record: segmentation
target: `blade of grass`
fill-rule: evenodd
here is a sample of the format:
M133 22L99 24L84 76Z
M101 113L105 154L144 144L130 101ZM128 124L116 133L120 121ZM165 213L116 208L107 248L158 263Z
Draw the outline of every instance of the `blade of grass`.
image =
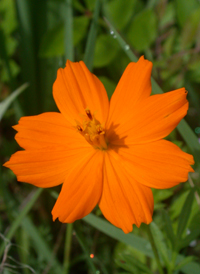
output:
M36 62L34 42L34 38L33 36L34 32L32 28L31 15L31 1L21 0L16 0L17 13L19 25L20 36L20 58L22 78L24 82L28 81L30 85L28 91L24 96L26 104L24 107L25 113L30 114L39 114L39 102L38 98L39 90L37 87L36 66Z
M182 137L185 141L191 150L193 154L196 161L200 161L200 145L197 137L184 119L182 119L182 120L177 127L178 130ZM124 51L130 59L130 60L134 62L138 60L138 59L135 55L131 50L129 45L128 45L110 22L106 19L105 20L105 21L109 28L111 33L116 36L116 38ZM152 93L155 94L160 94L164 92L162 90L153 78L151 78L152 86Z
M157 248L156 247L155 240L152 234L152 229L151 231L149 224L148 226L147 224L146 229L148 236L149 240L151 244L152 249L154 254L154 258L155 258L158 269L160 274L164 274L164 273L160 260Z
M167 267L168 268L170 264L170 260L168 254L168 252L166 244L164 240L164 237L162 232L154 222L152 222L149 226L152 236L154 240L155 246L160 254L163 260L163 261Z
M183 233L185 230L187 226L188 221L191 213L191 210L194 198L194 192L196 191L192 187L186 199L182 209L179 217L177 230L176 235L176 239L177 245L179 245L179 241L181 240Z
M24 84L9 95L4 101L0 103L0 122L4 114L10 105L16 98L19 94L25 90L29 85L30 84L26 83Z
M164 228L166 232L167 236L171 243L172 248L173 250L175 239L175 235L173 229L171 220L168 214L164 209L162 212L162 216L164 223Z
M150 243L147 240L133 234L132 233L126 234L121 230L112 225L106 221L98 217L91 213L92 214L90 214L83 218L83 220L99 230L112 238L131 246L138 250L144 254L150 257L153 257L153 255Z
M11 70L8 56L6 46L6 42L5 35L2 29L0 29L0 56L2 60L3 60L9 77L10 81L10 82L12 89L14 89L14 85L13 78Z
M98 19L100 10L100 0L96 0L94 13L91 25L88 36L87 40L85 53L84 57L84 61L89 70L92 71L93 65L94 56L95 46L95 42L97 34L98 23Z
M38 198L43 190L44 189L38 188L40 189L37 189L28 202L24 207L16 218L11 225L10 229L9 230L5 235L6 239L10 240L13 236L18 227L20 226L23 219L28 213L31 209L35 202ZM4 249L5 245L3 243L0 248L0 257L2 256Z
M65 0L63 9L64 15L64 41L65 53L65 57L66 61L68 59L72 61L74 61L73 43L73 16L72 1L70 0Z

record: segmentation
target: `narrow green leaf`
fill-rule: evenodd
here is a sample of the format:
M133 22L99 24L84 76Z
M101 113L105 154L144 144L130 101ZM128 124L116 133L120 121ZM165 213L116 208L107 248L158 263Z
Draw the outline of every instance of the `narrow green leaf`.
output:
M179 270L184 266L188 264L196 259L194 256L189 256L185 258L176 265L174 270Z
M64 46L64 26L63 22L60 22L47 32L44 36L41 44L39 53L40 57L44 58L48 58L58 56L63 56L65 51ZM89 18L85 16L77 16L73 18L73 45L75 46L83 39L86 34L87 29L89 22Z
M180 247L181 248L183 248L187 246L193 241L198 238L198 237L200 234L200 228L195 230L189 231L189 233L185 238L181 240Z
M140 251L144 254L148 256L153 257L153 255L150 243L146 240L142 238L131 233L127 234L126 234L121 230L112 225L106 221L98 217L91 213L82 219L94 227L103 232L107 235L111 237L135 248Z
M64 39L65 53L65 57L66 61L68 59L72 61L74 60L73 43L73 16L72 1L70 0L65 0L63 9L64 15Z
M147 266L138 260L139 259L134 258L132 254L123 254L125 253L117 255L120 258L115 260L115 261L118 266L130 272L136 274L134 273L144 274L142 273L148 274L152 274L152 273Z
M149 224L153 236L156 247L157 247L158 253L160 253L163 260L165 264L165 266L169 266L170 263L169 260L167 247L164 240L164 237L161 231L158 227L153 221L150 225Z
M16 218L11 225L10 229L9 230L5 235L6 239L10 240L13 236L18 227L20 226L22 221L24 218L28 213L32 207L35 203L36 199L37 200L41 193L43 189L39 188L40 189L37 189L28 202L24 207ZM6 245L2 244L0 250L0 257L1 257L5 246Z
M177 244L178 243L182 236L182 235L186 228L188 221L188 220L190 216L192 206L194 198L194 189L191 189L186 199L181 212L179 218L177 230L176 237Z
M4 114L10 105L21 92L25 90L28 86L28 84L26 83L24 84L16 90L9 95L4 101L0 103L0 120L1 120Z
M128 45L117 31L113 25L106 19L106 16L104 19L110 30L110 34L116 39L121 47L125 52L130 59L131 61L136 62L138 59L132 51L129 44Z
M100 9L100 0L96 0L94 13L91 25L88 36L84 58L84 61L89 70L91 71L93 67L94 55L95 48L95 44L97 33L98 24L98 20Z
M166 234L171 243L172 247L174 246L175 239L175 235L173 229L171 219L170 220L169 216L165 210L162 211L162 215L164 222L164 228L166 232Z
M4 59L6 69L10 79L12 79L12 75L11 71L8 57L6 47L6 42L5 35L2 29L0 29L0 46L1 44L0 51L0 56L3 61Z
M24 100L26 103L24 107L26 114L38 114L40 109L42 100L40 100L41 95L41 91L37 85L37 77L36 72L38 71L36 68L37 64L37 57L35 54L35 43L33 27L31 19L35 16L31 7L31 3L34 1L16 0L15 3L16 3L18 19L19 24L20 42L19 44L20 54L21 73L22 79L25 83L27 81L30 85L28 89L28 92L24 94ZM32 10L32 15L30 14Z
M195 161L198 162L200 161L200 145L197 137L188 124L183 118L177 127L177 128L182 137L185 141L191 150L193 154Z

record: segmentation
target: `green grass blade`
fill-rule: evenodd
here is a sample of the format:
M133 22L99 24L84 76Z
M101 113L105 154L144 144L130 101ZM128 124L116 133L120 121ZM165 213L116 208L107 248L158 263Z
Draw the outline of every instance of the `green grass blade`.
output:
M94 55L95 45L96 35L97 37L98 20L100 9L100 0L96 0L94 13L91 25L88 36L84 58L84 61L89 70L92 71L93 65Z
M169 266L170 264L169 258L168 256L168 252L166 244L164 240L164 237L162 232L154 222L153 222L149 225L154 239L155 244L159 253L160 253L163 260L165 264L165 266Z
M10 240L13 236L18 227L20 226L22 221L24 218L28 213L31 209L33 205L34 205L36 200L37 200L41 193L43 189L39 188L40 189L37 189L28 202L24 207L16 218L11 225L10 229L9 230L5 235L6 239ZM5 245L3 243L0 248L0 257L1 257L4 250Z
M87 216L83 218L83 220L107 235L117 240L133 247L149 257L153 257L153 255L150 243L146 240L131 233L127 234L126 234L121 230L112 225L106 221L98 217L97 217L92 213Z
M196 161L200 162L200 145L197 137L188 124L183 118L177 127L177 128L182 137L187 144L191 150Z
M65 53L65 57L66 61L68 59L72 61L74 61L73 43L73 16L72 1L70 0L65 0L64 5L64 10L63 8L64 14L64 41Z
M0 56L3 61L4 61L7 72L10 80L11 86L13 88L14 88L13 79L11 70L8 56L6 46L6 40L5 35L2 29L0 29Z
M110 22L104 17L104 19L109 28L110 32L110 33L118 42L121 47L125 52L129 58L132 62L137 62L138 59L133 52L130 47L121 36Z
M177 231L176 236L176 240L179 245L179 240L181 240L183 233L185 230L187 226L188 221L190 216L192 206L194 198L194 188L192 188L189 193L186 199L180 214L179 218Z
M4 114L10 105L16 98L17 96L27 88L29 84L27 83L23 84L22 86L17 89L7 97L4 101L0 103L0 122Z
M195 135L190 127L184 119L182 119L182 120L177 127L178 130L182 137L185 141L191 150L193 154L196 161L200 160L200 145L198 139ZM130 48L130 47L124 40L121 36L113 26L106 18L105 20L110 30L111 34L116 36L116 38L124 51L130 59L130 60L134 62L138 60L138 59L135 55ZM152 86L152 93L155 94L162 94L163 92L162 90L153 78L151 78Z
M175 235L173 229L171 220L168 214L164 209L162 212L162 216L164 223L164 228L167 236L171 243L172 248L174 245L175 239Z
M39 100L40 96L40 91L37 87L36 64L36 60L34 42L34 31L33 33L31 18L35 15L31 16L31 1L21 0L16 0L17 13L18 17L20 36L20 45L19 43L20 51L20 56L21 70L22 80L25 82L29 82L30 85L26 94L24 94L24 98L27 105L24 105L24 109L27 114L38 114L39 112L41 100Z

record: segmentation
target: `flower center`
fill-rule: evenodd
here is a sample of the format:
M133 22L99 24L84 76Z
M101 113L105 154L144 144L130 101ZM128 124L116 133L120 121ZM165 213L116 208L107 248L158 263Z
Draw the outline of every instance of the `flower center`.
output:
M95 118L94 114L92 115L91 111L87 108L86 110L85 108L86 117L84 114L84 118L82 123L81 125L78 121L76 127L79 132L86 140L89 144L90 144L96 149L106 150L108 146L108 145L105 138L105 130L102 124Z

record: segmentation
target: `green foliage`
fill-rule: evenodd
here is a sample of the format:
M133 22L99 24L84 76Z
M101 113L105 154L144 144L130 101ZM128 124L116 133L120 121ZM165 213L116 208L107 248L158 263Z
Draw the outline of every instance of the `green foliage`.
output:
M157 22L156 16L153 10L149 9L147 9L140 12L140 13L135 16L128 29L127 33L127 37L134 48L139 51L142 51L148 48L156 38L157 33L157 29L156 20Z
M118 257L116 260L116 264L121 268L130 272L130 273L141 274L152 274L153 272L149 270L149 269L146 265L142 263L137 259L133 257L133 254L125 254L127 253L120 254L119 252Z
M178 21L181 26L185 25L184 24L191 14L193 12L199 7L199 3L198 0L193 0L189 1L185 0L175 0L176 6L176 10Z
M126 2L124 1L117 0L113 0L111 1L106 3L105 6L105 11L111 19L113 23L117 28L118 29L120 30L124 28L130 20L133 15L134 10L135 6L137 0L127 0Z
M43 38L40 48L40 56L43 57L50 57L63 56L65 51L64 48L64 24L65 23L61 22L52 29L51 29L47 32ZM75 46L80 43L83 38L85 37L89 22L89 18L84 16L78 16L73 18L73 45Z
M120 47L116 40L110 35L102 34L103 35L99 35L96 41L95 51L94 66L95 67L103 67L111 63L116 57Z

